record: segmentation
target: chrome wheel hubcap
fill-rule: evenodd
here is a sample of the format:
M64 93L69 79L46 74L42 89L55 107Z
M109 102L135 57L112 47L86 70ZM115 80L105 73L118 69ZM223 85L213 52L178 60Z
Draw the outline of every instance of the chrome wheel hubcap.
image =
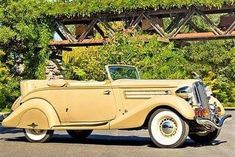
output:
M165 118L161 121L160 126L160 130L163 136L164 135L165 137L169 137L175 135L175 134L177 130L177 126L175 120L172 118Z

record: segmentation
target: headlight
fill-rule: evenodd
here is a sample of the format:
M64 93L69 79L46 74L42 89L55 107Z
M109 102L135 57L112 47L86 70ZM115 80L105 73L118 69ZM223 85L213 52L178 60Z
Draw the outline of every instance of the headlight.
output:
M210 97L213 93L212 94L212 89L210 87L206 86L205 89L207 97Z
M193 92L192 88L188 86L183 86L185 87L182 87L176 90L176 95L184 99L187 99L188 100L192 98L193 96Z

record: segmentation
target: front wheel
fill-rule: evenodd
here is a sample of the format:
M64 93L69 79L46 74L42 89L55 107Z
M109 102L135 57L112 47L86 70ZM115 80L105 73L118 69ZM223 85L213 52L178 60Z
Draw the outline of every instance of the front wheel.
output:
M215 129L215 130L211 132L205 131L201 131L191 134L189 134L189 137L194 141L197 143L204 144L209 144L215 140L218 136L220 132L220 130L219 129Z
M159 109L154 112L150 118L148 126L149 133L152 140L155 145L162 148L173 148L181 146L183 144L187 137L189 132L189 127L188 125L179 115L172 111L168 109Z
M30 129L24 129L24 133L27 140L31 142L41 143L49 141L53 135L53 132L55 131L51 130L46 130Z

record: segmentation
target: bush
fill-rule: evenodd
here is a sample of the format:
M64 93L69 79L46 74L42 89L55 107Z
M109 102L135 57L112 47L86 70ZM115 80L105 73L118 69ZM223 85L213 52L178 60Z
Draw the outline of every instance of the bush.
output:
M187 72L183 69L187 62L186 62L181 51L177 49L175 49L173 44L166 44L158 42L156 37L153 38L147 43L134 37L124 36L117 34L113 39L111 43L106 45L102 47L82 48L76 48L73 52L65 53L63 57L66 68L65 74L66 78L81 80L104 80L106 76L105 73L104 66L108 64L126 64L133 65L139 68L141 72L141 77L145 79L163 79L169 78L174 79L185 78Z
M4 66L0 64L0 111L6 108L9 108L19 95L20 94L19 89L19 80L16 78L11 77L9 74L9 70Z
M200 42L192 43L191 46L185 47L184 50L185 58L189 63L187 67L187 71L189 72L195 71L203 78L204 82L212 88L213 92L218 99L225 104L235 104L235 91L234 93L235 87L235 57L234 40L226 40L224 41L214 41Z

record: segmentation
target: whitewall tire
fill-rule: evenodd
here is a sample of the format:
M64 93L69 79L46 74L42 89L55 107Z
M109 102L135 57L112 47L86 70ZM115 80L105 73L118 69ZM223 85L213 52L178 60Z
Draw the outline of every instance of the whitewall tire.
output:
M30 129L24 129L24 133L27 140L31 142L36 142L41 143L49 141L53 135L53 132L55 131L51 130L46 130Z
M154 112L150 118L148 126L149 133L152 140L155 145L159 147L166 148L173 148L181 146L185 141L189 133L189 127L187 123L176 113L168 109L159 109Z

